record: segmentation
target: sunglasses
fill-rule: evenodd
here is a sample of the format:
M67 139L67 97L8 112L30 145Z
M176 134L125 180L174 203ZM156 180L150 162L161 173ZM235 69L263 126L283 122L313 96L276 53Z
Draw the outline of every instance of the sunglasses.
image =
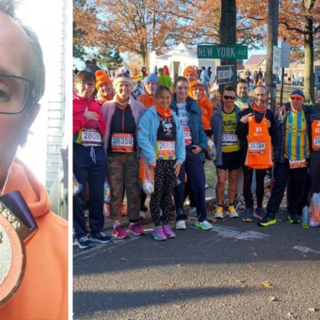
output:
M299 101L303 99L302 97L290 97L290 99L294 101L295 100Z
M225 95L222 97L226 100L234 100L237 98L234 96L229 96Z

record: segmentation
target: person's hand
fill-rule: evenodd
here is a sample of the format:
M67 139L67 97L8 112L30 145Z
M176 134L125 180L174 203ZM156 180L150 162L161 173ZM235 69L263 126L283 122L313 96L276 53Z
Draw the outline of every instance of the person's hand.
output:
M149 163L149 165L150 169L154 169L156 166L156 162L152 163Z
M86 107L83 115L89 120L98 121L99 121L99 117L97 113L92 111L88 111L88 107Z
M178 162L176 162L174 166L175 172L175 176L178 176L180 172L181 166L182 165Z
M200 146L194 145L192 145L193 149L192 151L194 154L198 154L203 150Z
M286 106L285 105L281 105L283 106L279 107L278 112L277 112L279 117L282 117L284 115L282 114L286 112Z
M252 116L252 113L250 113L246 115L241 117L240 122L244 123L248 123L248 118Z

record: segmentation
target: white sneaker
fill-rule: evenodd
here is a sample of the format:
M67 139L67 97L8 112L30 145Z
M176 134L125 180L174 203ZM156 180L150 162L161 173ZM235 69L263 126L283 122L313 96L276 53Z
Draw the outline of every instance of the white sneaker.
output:
M181 221L177 221L176 224L175 228L178 230L186 230L186 224L185 220L179 220Z
M223 213L215 213L214 218L215 219L223 219L224 217Z
M140 218L142 219L146 219L146 213L144 211L140 211Z
M213 226L206 220L202 222L200 222L196 221L195 224L195 226L203 230L209 230L213 229Z

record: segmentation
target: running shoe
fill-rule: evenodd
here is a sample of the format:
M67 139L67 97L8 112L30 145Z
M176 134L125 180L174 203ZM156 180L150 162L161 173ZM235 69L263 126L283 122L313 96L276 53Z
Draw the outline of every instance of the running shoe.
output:
M264 210L262 208L258 207L257 207L254 212L253 215L255 218L262 219L266 214Z
M189 218L192 219L197 219L197 208L195 207L190 207L189 212Z
M96 242L104 244L111 242L113 239L113 238L109 236L105 233L102 231L100 232L91 234L90 236L90 240L94 242Z
M185 220L179 220L181 221L177 221L175 227L175 229L180 230L186 230L186 224Z
M262 226L266 227L270 225L275 224L277 222L275 218L275 215L271 213L267 213L257 224L260 226Z
M130 223L128 232L133 235L138 236L142 235L144 232L144 231L140 226L138 222L136 222L132 224Z
M167 238L165 234L162 226L157 228L152 232L152 236L154 237L154 240L158 241L162 241L167 240Z
M121 224L117 224L114 228L112 232L113 237L119 239L123 239L127 237L128 236L128 232L124 230L124 229Z
M253 218L253 216L252 209L248 208L246 208L244 213L242 217L242 221L247 222L252 222Z
M205 231L213 229L213 226L206 220L202 222L197 221L195 222L195 226Z
M75 244L78 245L79 249L87 249L91 247L93 247L93 242L86 236L80 238L75 240Z
M121 214L122 216L126 216L127 214L127 210L123 202L121 205Z
M221 206L216 206L215 211L215 213L214 218L217 219L222 219L224 218L223 213L223 207Z
M239 215L236 210L234 206L229 206L226 213L230 218L238 218L239 216Z
M294 213L292 213L288 215L288 219L290 223L292 223L296 224L300 223L300 221L296 214Z
M175 238L176 236L176 235L171 229L169 226L170 225L166 225L162 227L163 229L163 231L165 235L168 238L166 239Z

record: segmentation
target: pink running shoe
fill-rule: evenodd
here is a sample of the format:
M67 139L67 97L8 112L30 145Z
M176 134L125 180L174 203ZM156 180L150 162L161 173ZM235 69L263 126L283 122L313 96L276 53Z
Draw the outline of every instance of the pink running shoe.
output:
M162 227L165 235L168 238L166 239L175 238L176 236L176 235L171 229L169 226L170 225L166 225Z
M138 236L142 235L144 232L144 231L140 226L138 222L133 223L135 224L130 224L129 227L129 233L133 235Z
M123 239L127 237L128 236L128 232L124 230L124 229L121 224L119 224L113 229L112 234L115 237L113 238L119 239Z
M127 214L127 210L123 202L121 205L121 214L122 216L126 216Z
M162 241L167 240L167 238L164 232L163 227L159 227L155 229L154 230L151 235L155 238L153 239L157 241Z

